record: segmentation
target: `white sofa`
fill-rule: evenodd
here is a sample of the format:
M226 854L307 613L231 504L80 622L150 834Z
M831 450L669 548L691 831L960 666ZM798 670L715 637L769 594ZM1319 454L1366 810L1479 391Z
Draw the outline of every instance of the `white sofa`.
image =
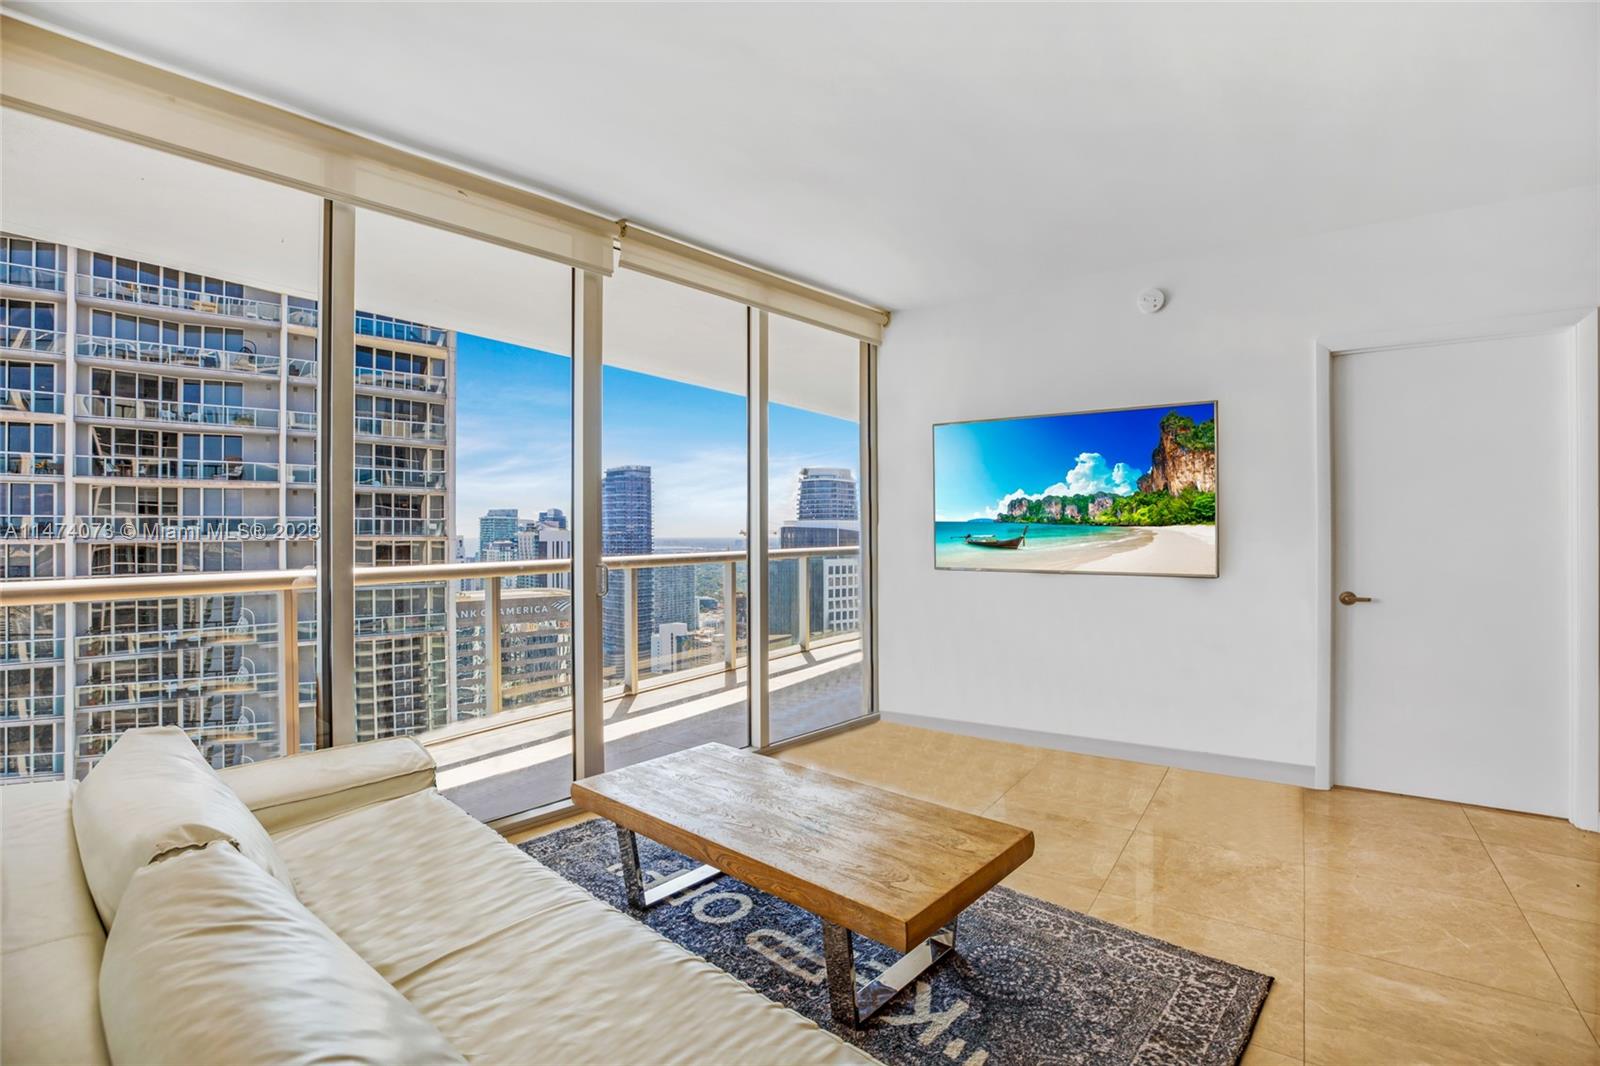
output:
M176 728L127 733L81 785L46 783L0 788L0 954L0 1059L7 1063L299 1062L670 1063L868 1063L865 1055L534 862L436 793L433 762L418 743L401 739L339 748L214 773Z

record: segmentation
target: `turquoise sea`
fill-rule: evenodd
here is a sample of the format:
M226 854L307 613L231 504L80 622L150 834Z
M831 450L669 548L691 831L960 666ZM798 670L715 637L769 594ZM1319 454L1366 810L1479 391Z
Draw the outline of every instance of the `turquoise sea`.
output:
M994 569L1030 569L1030 556L1036 563L1043 554L1058 559L1076 549L1100 548L1111 542L1128 538L1130 530L1123 527L1013 523L990 520L973 520L962 522L935 522L936 565L942 567ZM964 535L989 536L1005 539L1019 535L1025 528L1027 532L1025 543L1015 550L994 549L974 547L964 542Z

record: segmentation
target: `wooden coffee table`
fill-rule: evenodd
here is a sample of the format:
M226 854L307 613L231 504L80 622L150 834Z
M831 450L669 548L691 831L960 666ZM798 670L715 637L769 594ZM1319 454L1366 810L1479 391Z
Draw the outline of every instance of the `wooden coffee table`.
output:
M822 922L825 970L833 1016L840 1023L855 1027L955 947L957 918L961 911L1031 856L1035 845L1031 831L713 742L573 783L574 804L616 824L629 905L640 911L723 872L817 915ZM705 865L646 887L640 868L635 834L642 834ZM857 993L851 933L858 933L901 953L903 957Z

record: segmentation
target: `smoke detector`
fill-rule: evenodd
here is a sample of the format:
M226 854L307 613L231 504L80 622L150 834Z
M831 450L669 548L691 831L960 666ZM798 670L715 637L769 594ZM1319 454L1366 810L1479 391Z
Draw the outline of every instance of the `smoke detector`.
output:
M1144 314L1153 314L1160 311L1166 304L1166 295L1161 288L1152 287L1142 291L1138 296L1136 304L1140 312Z

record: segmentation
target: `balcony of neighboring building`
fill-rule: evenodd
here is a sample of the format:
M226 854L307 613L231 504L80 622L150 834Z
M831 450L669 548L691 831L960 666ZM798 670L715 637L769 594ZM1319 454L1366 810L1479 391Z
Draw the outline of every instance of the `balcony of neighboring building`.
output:
M98 456L78 455L73 468L77 477L118 481L135 480L242 483L249 485L266 485L279 483L280 478L279 464L226 458L217 460L187 459L133 455L116 455Z
M256 377L278 375L281 363L279 355L259 352L247 341L238 349L209 347L145 340L80 334L75 345L78 359L125 365L130 363L167 368L192 369L222 374Z
M358 311L356 317L355 331L358 336L371 337L407 345L413 345L428 349L444 349L449 346L450 335L448 330L382 315Z
M275 432L279 426L280 417L278 408L229 404L86 394L75 397L76 414L81 421L135 421L168 426L200 426Z
M378 415L358 415L355 420L356 436L393 441L417 442L446 444L448 433L446 425L441 421L416 421Z
M67 334L60 330L8 324L0 324L0 348L13 352L20 352L32 356L59 359L65 355L67 348Z
M75 279L76 294L80 302L90 305L134 305L176 313L182 317L202 320L258 323L274 327L282 320L281 299L246 295L242 286L232 286L237 292L229 293L216 286L211 289L159 283L123 277L110 277L80 272Z

